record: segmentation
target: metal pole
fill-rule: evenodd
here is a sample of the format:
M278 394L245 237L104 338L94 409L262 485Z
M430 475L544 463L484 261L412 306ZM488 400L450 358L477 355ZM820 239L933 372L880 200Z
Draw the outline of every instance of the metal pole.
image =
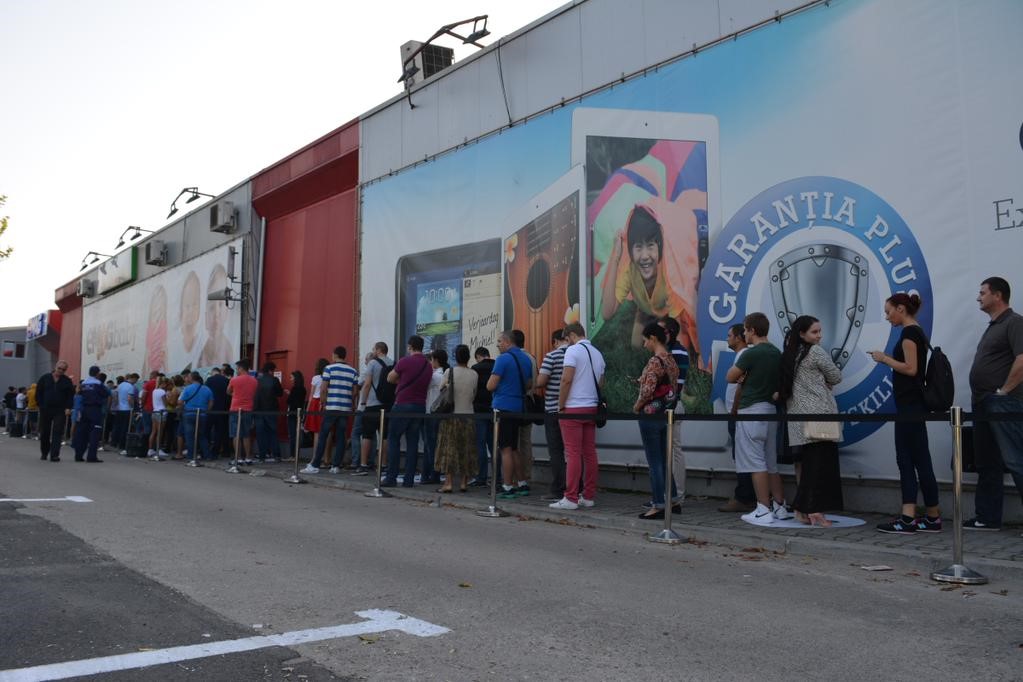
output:
M931 573L931 578L935 581L960 584L985 584L989 582L987 578L963 565L962 536L962 506L961 502L962 474L962 408L958 406L953 406L950 411L951 424L953 437L953 564L945 568Z
M200 428L200 408L196 408L193 438L193 446L191 454L191 458L189 462L186 466L195 468L204 466L201 462L196 459L198 448L198 440Z
M236 434L235 439L234 458L230 464L225 470L226 473L241 473L237 465L239 461L242 425L242 410L237 410Z
M665 526L659 533L647 535L648 541L674 545L681 544L686 541L671 529L673 499L671 493L673 482L673 436L674 410L666 409L667 421L666 445L665 488L664 497L665 503L664 516Z
M500 417L499 410L493 410L493 436L490 460L491 468L490 475L491 479L490 492L490 503L487 509L477 511L476 514L483 517L492 518L507 517L509 513L498 508L496 500L497 461L496 456L498 452L499 432Z
M379 410L378 449L376 480L376 485L374 489L364 494L366 497L379 498L391 497L391 495L381 489L382 465L384 457L384 450L383 445L386 439L385 434L385 410Z
M302 409L297 407L296 416L296 420L294 453L294 471L292 476L283 480L287 483L294 484L303 484L307 482L299 477L299 463L301 440L302 418Z

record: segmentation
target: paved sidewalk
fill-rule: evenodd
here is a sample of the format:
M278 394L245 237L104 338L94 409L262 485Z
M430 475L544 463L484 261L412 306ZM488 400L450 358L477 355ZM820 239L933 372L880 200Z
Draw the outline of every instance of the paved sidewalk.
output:
M690 495L686 500L681 515L673 515L672 528L681 536L695 542L761 547L767 550L814 556L859 555L858 561L864 565L882 564L900 558L916 561L921 572L942 568L952 563L952 533L950 520L946 517L944 531L940 533L918 533L912 536L884 534L875 530L876 524L891 519L885 515L847 511L842 514L864 519L866 525L848 528L761 528L743 522L737 514L717 512L723 500ZM536 485L530 496L511 500L497 500L497 507L514 516L557 523L621 530L643 535L660 531L664 526L664 521L647 521L637 518L648 496L639 493L599 491L595 507L570 511L552 510L541 498L547 491L546 485ZM964 563L987 576L1023 577L1023 529L1006 526L999 532L964 531ZM472 488L466 493L438 494L436 485L410 487L385 488L394 498L448 505L472 511L488 508L490 488ZM323 468L319 474L299 476L310 484L362 492L371 490L375 484L374 476L352 476L349 470L333 475ZM244 469L284 479L293 473L293 463L251 466Z

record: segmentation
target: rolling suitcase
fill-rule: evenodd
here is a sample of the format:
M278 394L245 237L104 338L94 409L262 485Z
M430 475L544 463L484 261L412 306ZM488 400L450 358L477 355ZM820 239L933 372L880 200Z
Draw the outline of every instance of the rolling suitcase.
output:
M144 434L132 433L128 433L126 437L126 449L128 457L139 458L145 458L146 456L148 445L146 436Z
M16 421L11 423L8 427L8 435L13 438L20 438L24 435L24 431L23 424Z

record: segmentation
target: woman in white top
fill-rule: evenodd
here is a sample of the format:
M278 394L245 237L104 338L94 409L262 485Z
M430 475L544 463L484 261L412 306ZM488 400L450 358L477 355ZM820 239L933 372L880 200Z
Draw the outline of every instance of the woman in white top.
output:
M152 415L152 430L150 434L148 456L154 459L162 459L168 457L167 453L162 452L161 443L166 406L165 400L167 392L167 385L171 382L165 377L160 377L152 395L153 410Z
M456 366L449 369L444 375L442 386L446 386L453 381L454 415L468 415L470 418L455 416L440 423L436 451L435 465L438 470L445 472L445 485L438 490L442 493L452 493L455 477L461 478L459 492L466 492L468 481L478 473L478 458L476 452L476 434L474 421L471 417L478 376L476 372L468 367L471 352L466 344L460 344L455 348L454 355Z
M321 400L322 374L329 362L325 358L321 358L317 361L315 372L311 379L310 386L309 399L307 407L307 412L303 424L303 431L314 433L313 452L316 447L322 422L322 415L320 414Z

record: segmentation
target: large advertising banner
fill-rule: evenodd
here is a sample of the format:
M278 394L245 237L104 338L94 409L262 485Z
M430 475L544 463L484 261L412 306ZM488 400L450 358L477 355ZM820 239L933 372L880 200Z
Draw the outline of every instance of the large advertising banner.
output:
M243 241L239 240L218 248L85 306L83 311L82 366L98 365L109 375L135 371L146 377L153 370L170 374L188 370L202 371L224 363L234 363L238 358L241 335L240 304L206 300L209 292L222 291L229 286L228 250L233 247L240 255Z
M612 411L629 412L637 395L636 379L649 357L638 334L645 322L667 316L678 320L691 361L686 408L695 413L724 412L725 375L735 356L725 343L729 327L756 310L771 319L769 340L780 348L791 321L806 313L821 320L824 346L844 376L834 392L841 412L858 415L894 411L891 370L872 361L869 350L892 351L901 331L885 320L884 301L895 292L916 292L924 300L918 323L955 365L958 403L970 407L968 374L976 344L988 321L975 301L981 279L1003 275L1023 293L1018 264L1023 242L1023 89L1006 87L1023 58L1023 44L1012 33L1023 24L1023 4L1009 0L987 2L842 0L808 10L429 162L365 186L362 193L363 265L362 348L383 339L401 351L409 334L422 334L430 347L487 346L495 353L494 334L507 327L524 330L527 350L539 360L550 348L550 331L579 320L608 361L607 391ZM897 479L892 426L873 422L847 424L841 452L843 476ZM690 468L733 469L724 423L687 423L683 436ZM612 422L597 437L602 463L646 464L634 423ZM938 478L949 479L950 428L929 425Z

